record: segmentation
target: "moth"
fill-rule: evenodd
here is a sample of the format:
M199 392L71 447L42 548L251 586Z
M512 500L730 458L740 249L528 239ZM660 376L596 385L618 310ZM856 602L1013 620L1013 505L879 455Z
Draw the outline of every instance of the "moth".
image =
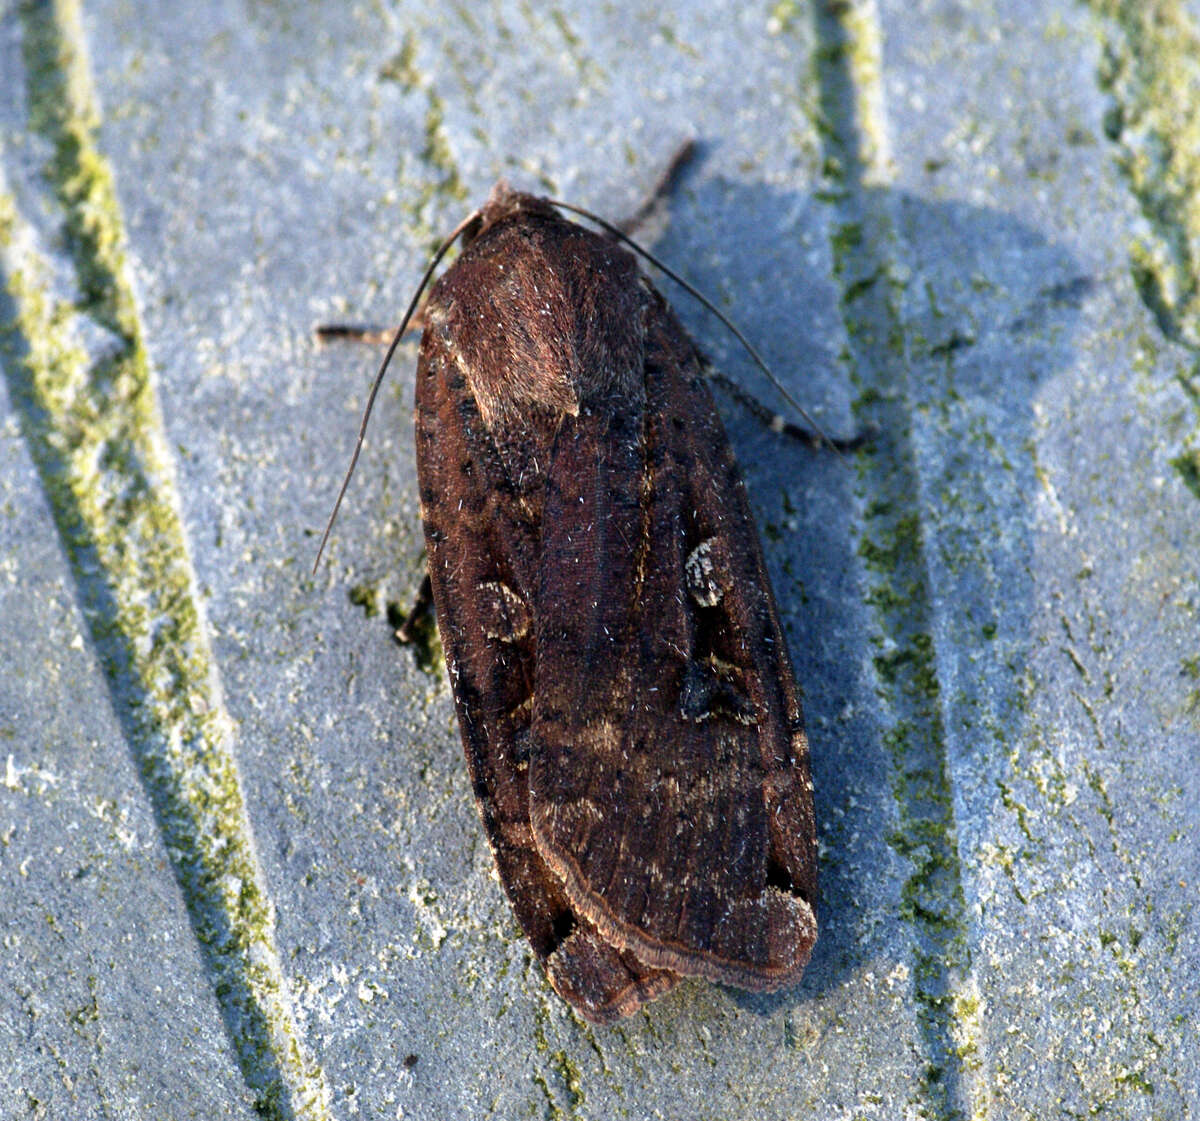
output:
M595 233L563 217L555 204L501 183L458 230L462 252L431 288L424 308L416 387L416 451L429 580L475 796L504 887L520 924L554 989L587 1020L610 1024L692 975L750 990L772 990L798 981L816 941L817 856L809 750L797 688L742 479L706 382L706 361L631 253L610 234Z

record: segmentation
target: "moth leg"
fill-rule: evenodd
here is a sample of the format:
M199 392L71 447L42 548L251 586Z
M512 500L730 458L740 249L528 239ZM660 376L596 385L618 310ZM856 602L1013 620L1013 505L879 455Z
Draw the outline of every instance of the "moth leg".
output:
M651 216L662 201L675 190L685 168L690 164L697 154L698 146L695 138L688 138L677 149L652 190L636 210L624 220L614 224L623 233L629 235Z
M787 419L770 408L732 379L705 363L706 376L755 416L768 428L814 448L832 447L839 452L852 452L871 442L877 433L873 426L850 437L827 437Z
M314 325L313 332L315 340L322 343L336 341L350 341L360 343L382 344L389 341L394 331L381 325L334 322Z
M395 627L395 638L399 644L409 644L416 641L427 617L431 612L433 605L432 589L430 576L427 569L408 612Z
M380 345L389 343L395 333L396 328L377 324L333 322L316 324L313 329L313 336L318 343L326 343L342 341ZM405 334L423 331L425 326L424 305L422 305L410 319Z

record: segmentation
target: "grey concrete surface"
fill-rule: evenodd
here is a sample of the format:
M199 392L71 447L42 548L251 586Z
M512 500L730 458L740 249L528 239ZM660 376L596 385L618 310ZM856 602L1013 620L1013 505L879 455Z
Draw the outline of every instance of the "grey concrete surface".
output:
M4 319L0 492L0 1047L0 1117L989 1118L1192 1118L1200 1108L1195 920L1200 818L1200 394L1187 294L1200 218L1160 200L1196 170L1170 147L1200 100L1181 62L1200 24L1194 5L1149 3L1170 35L1153 35L1127 7L1063 2L623 5L196 4L59 0L0 8L0 318ZM510 915L475 813L444 670L395 645L377 603L408 601L422 565L410 415L415 348L400 348L324 568L308 575L378 351L311 341L319 320L396 321L436 240L503 175L618 218L634 209L685 137L699 153L645 237L730 314L829 431L879 425L874 444L846 460L787 442L731 400L721 406L757 512L809 717L821 839L821 939L802 985L767 998L691 982L615 1028L585 1026L550 991ZM105 286L128 294L151 379L133 408L76 424L77 389L115 345ZM729 375L766 400L771 392L712 318L662 281L679 314ZM187 585L172 584L124 510L155 523ZM1146 111L1161 83L1178 101L1176 121ZM172 636L200 660L153 660ZM119 268L110 261L98 227L124 239Z

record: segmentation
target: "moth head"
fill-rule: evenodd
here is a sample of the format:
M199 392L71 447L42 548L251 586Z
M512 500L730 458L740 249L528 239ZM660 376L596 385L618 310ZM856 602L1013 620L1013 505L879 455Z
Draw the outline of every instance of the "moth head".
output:
M460 244L464 247L491 227L520 213L535 213L556 217L558 211L545 199L513 189L506 179L501 178L493 186L486 201L463 229L460 236Z

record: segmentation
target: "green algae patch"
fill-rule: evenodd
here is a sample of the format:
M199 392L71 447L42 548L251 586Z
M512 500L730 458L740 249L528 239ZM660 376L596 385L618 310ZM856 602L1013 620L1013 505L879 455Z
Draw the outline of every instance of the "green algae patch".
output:
M421 75L416 63L416 38L411 31L406 33L400 49L380 68L378 75L381 80L397 83L404 92L411 92L421 86Z
M427 94L428 104L425 121L425 142L421 155L428 166L439 174L440 178L436 189L438 193L460 202L466 198L467 190L460 177L444 126L445 111L443 101L430 89Z
M434 612L431 607L410 618L410 609L401 603L389 601L386 606L387 621L396 634L397 641L411 649L417 666L424 673L439 680L448 685L444 654ZM400 632L402 627L407 632L403 637Z
M1184 483L1196 498L1200 499L1200 449L1190 449L1184 453L1174 458L1170 462Z
M1200 191L1200 81L1195 64L1200 55L1200 28L1182 0L1087 0L1089 7L1102 18L1100 84L1111 100L1104 122L1105 136L1117 146L1117 160L1152 234L1135 245L1131 265L1140 294L1166 334L1194 348L1200 345Z
M1200 349L1200 66L1200 27L1183 0L1087 0L1090 7L1101 19L1102 61L1098 80L1111 100L1104 122L1105 135L1116 147L1117 161L1150 231L1130 246L1130 268L1138 294L1164 336L1184 346L1191 353L1192 369L1178 380L1200 421L1200 400L1194 381ZM1200 500L1200 451L1193 438L1169 463L1192 495ZM1190 713L1200 706L1200 691L1193 691L1185 705Z
M330 1094L320 1071L303 1051L274 939L274 914L256 856L235 759L233 727L224 706L178 506L171 460L125 264L123 225L110 170L95 145L96 114L76 0L58 0L54 4L24 3L19 10L30 127L49 143L50 157L43 171L43 205L60 223L61 249L73 271L75 288L67 293L37 235L10 197L0 194L0 263L11 311L0 332L9 387L83 601L93 643L184 896L195 935L211 968L222 1015L259 1114L272 1119L326 1118Z
M409 208L413 219L421 224L430 204L439 199L460 204L469 193L460 175L445 126L445 105L433 87L431 78L421 70L418 61L418 44L414 33L408 32L400 48L378 71L379 81L394 83L407 95L423 94L426 102L420 160L427 172L416 181L417 193ZM444 234L423 230L436 246Z
M351 587L348 593L348 597L351 604L362 609L368 619L375 618L381 615L383 607L384 593L382 587L378 584L359 583Z
M867 0L813 7L818 46L815 52L826 186L816 197L832 207L830 249L846 345L841 356L856 392L852 408L859 428L878 435L855 455L863 518L857 547L874 624L872 659L898 823L888 841L908 869L900 890L899 913L911 931L913 996L922 1044L922 1068L912 1112L943 1120L966 1113L975 1091L980 1031L977 995L971 987L964 903L932 623L934 612L927 572L920 483L911 433L908 360L913 340L906 337L899 306L904 290L898 244L884 200L891 172L881 72L881 40L875 6Z

